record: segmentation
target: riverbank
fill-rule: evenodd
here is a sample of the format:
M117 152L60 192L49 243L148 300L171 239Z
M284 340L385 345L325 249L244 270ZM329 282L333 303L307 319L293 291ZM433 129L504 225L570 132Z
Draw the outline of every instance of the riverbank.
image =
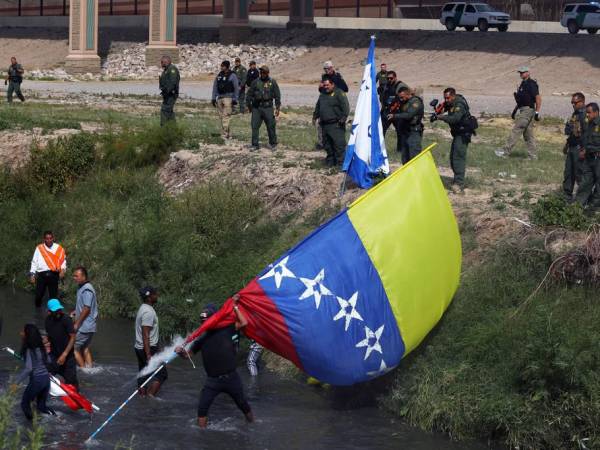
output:
M361 193L352 187L340 201L337 197L341 175L324 167L321 154L312 150L314 135L307 109L285 109L278 123L281 147L275 154L265 148L253 155L243 147L249 140L248 116L236 116L232 122L235 140L225 143L220 139L217 119L207 103L188 100L178 103L178 127L164 131L157 126L158 100L149 97L71 96L69 103L48 99L0 108L0 159L11 145L1 138L11 132L24 138L21 158L10 158L11 170L0 177L0 231L5 239L7 257L0 261L0 282L26 287L25 271L41 231L51 227L68 252L70 264L87 264L99 293L102 315L131 317L139 304L135 289L146 282L160 286L159 313L163 332L190 330L197 324L198 312L207 301L219 302L240 288L282 252ZM600 383L596 347L600 337L596 327L600 314L593 289L578 285L567 287L557 279L524 307L518 308L543 279L553 258L544 246L545 228L526 226L515 220L536 221L535 204L547 201L543 196L558 189L562 174L561 119L545 118L538 127L539 160L527 161L522 151L505 160L492 153L505 140L511 122L504 117L482 117L481 126L470 147L467 188L464 195L449 194L461 228L464 255L462 285L447 314L425 343L396 370L377 382L385 386L379 400L391 412L424 429L445 432L457 439L481 439L519 448L578 448L581 442L591 448L598 444ZM444 125L427 126L424 143L440 142L434 154L443 182L449 181L449 133ZM584 229L591 221L573 208L569 224ZM66 280L66 303L73 304L74 286ZM397 153L389 151L393 170L399 166ZM396 143L391 132L385 140L390 150ZM37 147L29 154L26 137ZM38 138L63 135L62 140Z

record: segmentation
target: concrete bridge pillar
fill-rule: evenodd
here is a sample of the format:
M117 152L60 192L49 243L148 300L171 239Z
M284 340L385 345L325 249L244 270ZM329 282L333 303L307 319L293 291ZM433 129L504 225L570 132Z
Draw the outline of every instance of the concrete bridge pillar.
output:
M316 24L314 21L314 4L313 0L290 0L290 8L289 21L287 24L287 29L298 28L316 28Z
M219 39L221 43L226 45L231 44L238 44L243 42L251 35L251 29L249 24L248 3L249 0L223 0L223 20L219 30Z
M98 54L98 0L71 0L69 10L70 14L69 21L69 52L66 58L65 65L65 69L71 73L99 73L101 68L100 61Z
M149 7L149 43L146 49L146 65L160 65L160 59L162 55L169 55L174 63L179 62L179 51L176 44L177 26L177 0L150 0Z

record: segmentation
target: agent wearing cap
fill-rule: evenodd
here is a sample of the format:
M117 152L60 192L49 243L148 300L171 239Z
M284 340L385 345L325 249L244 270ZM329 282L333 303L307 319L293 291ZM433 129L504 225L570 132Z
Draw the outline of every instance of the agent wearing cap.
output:
M259 131L262 123L265 123L267 130L271 149L275 151L277 147L276 119L279 115L281 104L281 97L280 90L276 81L269 76L270 70L265 64L259 68L260 77L253 82L248 91L247 98L247 106L252 115L251 118L252 136L251 141L251 150L259 150ZM273 108L273 103L275 103L275 111Z
M537 148L534 133L534 121L540 121L539 114L542 102L537 82L530 78L529 66L522 66L517 69L522 81L514 95L516 102L516 106L511 116L515 120L514 125L510 135L503 149L497 150L496 155L502 157L509 156L520 136L522 135L527 145L529 159L537 159Z
M235 324L229 326L208 331L195 340L189 349L194 353L201 351L203 364L207 374L206 382L202 390L198 408L198 424L200 428L206 428L208 421L208 411L215 398L221 393L226 393L231 397L242 412L248 422L254 422L254 417L252 411L244 394L242 383L236 368L237 363L235 341L239 331L247 325L247 320L238 307L239 295L235 294L232 299L234 303ZM216 307L209 305L202 311L201 322L205 321L216 312ZM186 351L179 347L175 351L182 357L187 357Z
M241 63L241 59L237 56L234 61L234 66L233 71L236 75L238 79L239 83L239 96L238 100L239 106L239 112L244 114L245 110L245 94L247 78L247 70Z
M213 84L212 95L212 105L216 107L221 120L222 136L225 140L231 138L230 129L230 120L232 113L232 108L238 103L239 89L239 81L236 75L230 70L230 61L224 60L221 64L221 70L216 77Z
M256 62L254 61L250 61L249 64L249 68L247 72L246 79L246 87L249 88L255 80L259 78L259 72L256 66Z
M153 355L159 352L159 327L158 318L153 306L158 301L158 292L153 286L147 286L142 288L138 291L143 302L136 315L135 326L135 344L134 349L138 362L138 366L140 371L146 366ZM156 396L162 384L168 377L167 369L164 366L154 377L147 387L140 391L140 395L147 395ZM137 378L138 387L142 385L151 374Z
M51 354L56 363L51 372L62 376L66 383L73 385L78 390L78 383L76 369L76 362L74 354L74 348L76 336L76 332L72 320L68 315L64 313L64 308L58 299L50 299L47 304L48 312L45 322L45 328L51 347Z

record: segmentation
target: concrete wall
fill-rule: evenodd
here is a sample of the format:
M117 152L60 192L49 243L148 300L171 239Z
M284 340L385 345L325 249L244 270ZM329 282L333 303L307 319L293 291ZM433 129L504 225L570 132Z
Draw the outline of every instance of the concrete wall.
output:
M402 19L368 18L328 17L316 17L315 21L318 28L339 29L384 30L445 30L437 19ZM0 20L0 27L68 28L68 17L60 16L46 16L10 17L2 16ZM99 27L124 28L148 28L148 17L141 15L136 16L99 16ZM568 32L557 22L514 21L509 28L509 32L564 33ZM222 20L221 15L178 15L178 28L218 28ZM255 15L250 17L250 25L255 28L284 28L288 20L288 16L271 16Z

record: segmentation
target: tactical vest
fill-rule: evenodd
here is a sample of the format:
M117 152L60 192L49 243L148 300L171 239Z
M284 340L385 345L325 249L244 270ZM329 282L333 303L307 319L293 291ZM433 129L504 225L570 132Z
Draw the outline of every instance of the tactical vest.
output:
M17 68L17 66L10 65L9 68L8 73L10 81L17 82L15 83L20 83L24 80L23 79L22 75L18 73Z
M225 74L224 72L220 72L217 77L217 91L219 95L231 94L235 92L234 83L230 80L231 72Z
M581 109L574 112L571 117L567 122L565 129L566 134L568 135L567 140L567 144L570 146L577 146L581 145L584 132L588 124L584 109Z
M267 80L258 79L256 83L256 86L253 92L254 96L253 107L259 107L272 106L273 97L272 93L273 83L269 77Z
M517 91L515 94L515 98L518 107L535 107L535 96L531 95L531 90L530 88L532 83L535 83L535 80L529 79L521 82Z

